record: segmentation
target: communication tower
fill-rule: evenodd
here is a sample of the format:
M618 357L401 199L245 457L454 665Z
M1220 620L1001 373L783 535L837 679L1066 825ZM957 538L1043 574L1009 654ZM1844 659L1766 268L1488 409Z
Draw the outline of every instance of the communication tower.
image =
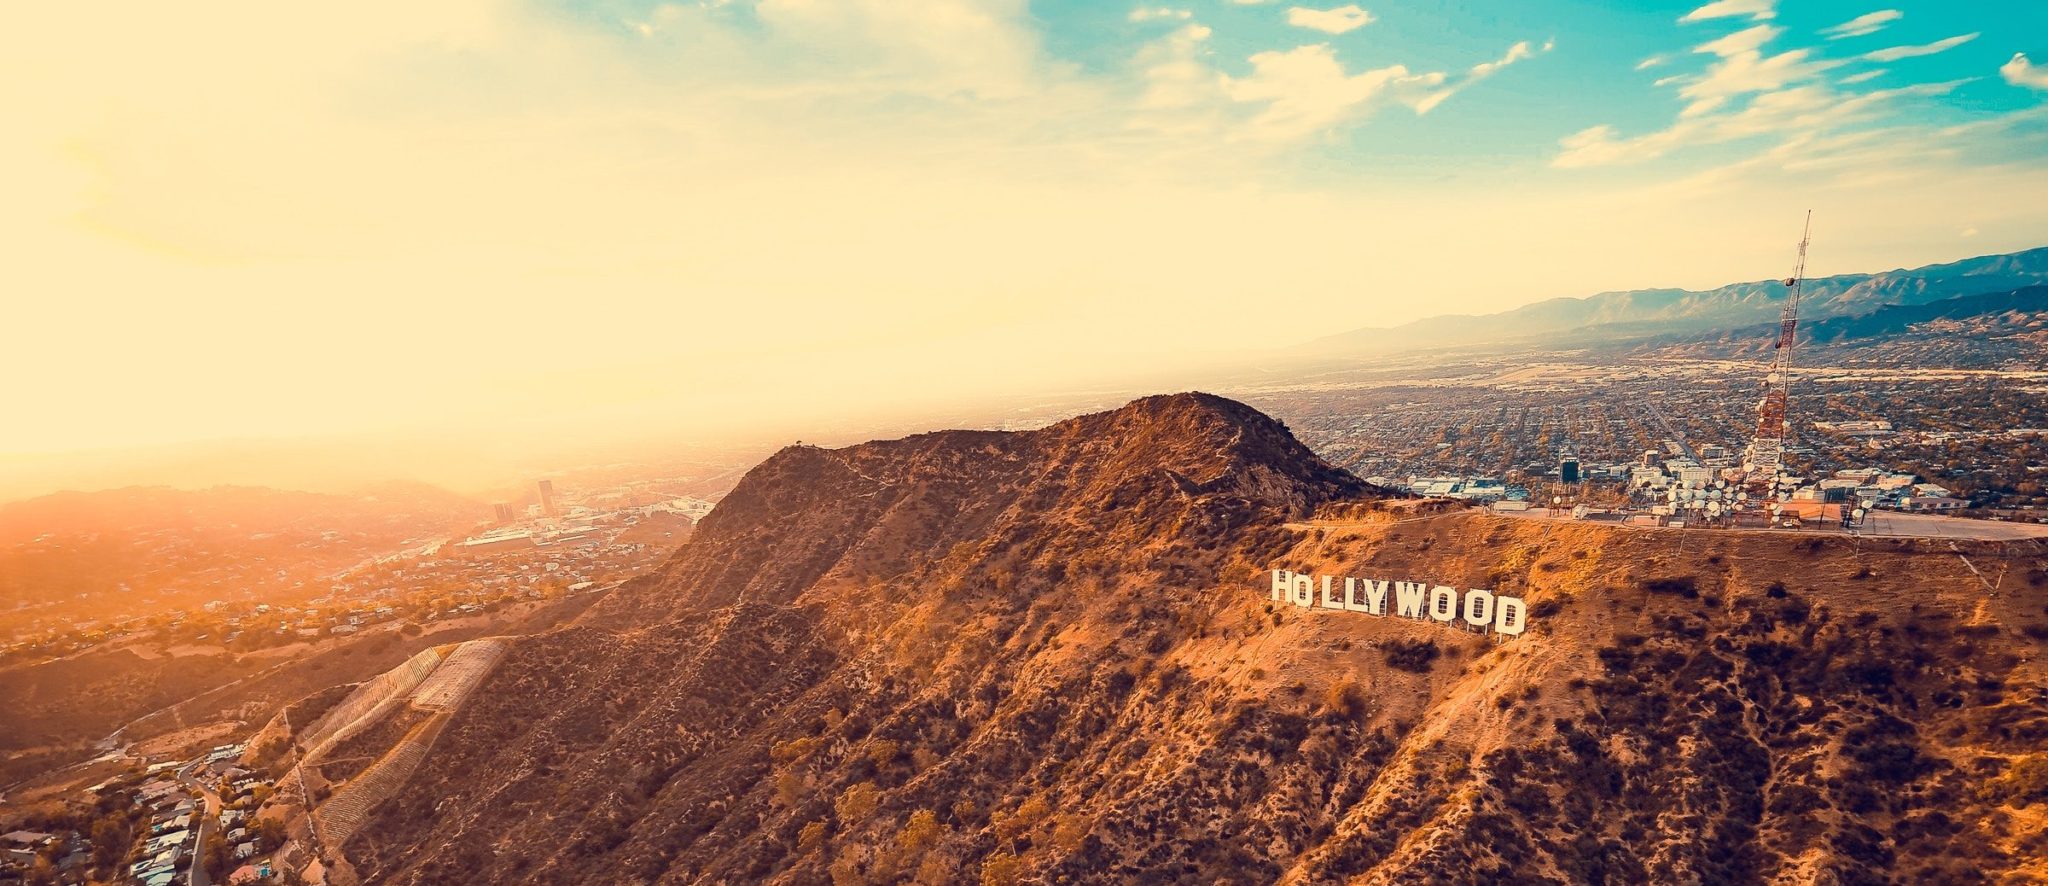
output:
M1809 209L1799 246L1793 275L1784 281L1788 294L1781 316L1770 369L1766 376L1763 396L1759 404L1757 429L1746 454L1748 473L1747 482L1761 503L1776 502L1779 497L1779 475L1783 462L1790 371L1797 338L1798 309L1803 289L1804 271L1810 239L1811 213Z

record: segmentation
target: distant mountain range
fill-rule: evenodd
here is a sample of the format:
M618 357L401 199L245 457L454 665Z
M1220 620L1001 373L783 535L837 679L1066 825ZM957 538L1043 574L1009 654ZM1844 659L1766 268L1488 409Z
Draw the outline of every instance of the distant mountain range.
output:
M1837 344L1901 335L1935 321L1963 321L2008 314L2024 319L2048 311L2048 285L2035 285L2012 290L1951 297L1925 303L1886 305L1868 313L1835 316L1800 324L1802 346ZM1758 351L1768 349L1771 332L1777 327L1775 322L1741 327L1714 334L1682 337L1689 341L1738 341L1753 340Z
M1482 315L1444 315L1393 327L1359 329L1318 340L1340 348L1437 347L1499 343L1527 344L1539 339L1576 346L1729 329L1771 322L1781 309L1786 290L1781 280L1735 283L1710 290L1650 289L1602 293L1588 297L1551 299L1501 313ZM2048 282L2048 246L2009 254L1990 255L1918 268L1808 279L1802 316L1815 319L1866 315L1892 305L1922 305L1959 296L2004 292Z

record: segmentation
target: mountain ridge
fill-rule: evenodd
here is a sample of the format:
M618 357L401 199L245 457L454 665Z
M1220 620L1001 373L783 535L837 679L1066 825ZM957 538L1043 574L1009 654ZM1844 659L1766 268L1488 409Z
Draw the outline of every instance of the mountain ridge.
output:
M1392 327L1368 327L1318 338L1313 345L1341 349L1390 346L1433 347L1526 341L1537 338L1561 338L1580 343L1659 335L1694 333L1770 321L1781 307L1785 292L1781 280L1756 280L1702 290L1659 288L1602 292L1590 296L1553 298L1500 312L1478 315L1439 315ZM1913 268L1807 279L1802 312L1813 318L1861 314L1892 304L1915 305L1955 296L2004 291L2048 281L2048 246L2011 253L1991 254Z
M1958 296L1912 305L1887 305L1863 314L1839 315L1800 325L1802 346L1813 347L1857 344L1870 340L1902 335L1924 325L1944 321L1967 321L2004 315L2022 318L2048 312L2048 285L2036 285L2005 291ZM1734 345L1758 352L1767 350L1775 323L1732 329L1708 335L1659 337L1642 343L1644 349L1690 344Z
M1180 394L1021 433L947 432L831 450L788 448L752 472L662 569L621 587L574 624L519 642L444 726L430 760L339 849L347 868L374 882L1122 882L1760 882L1780 878L1844 882L2047 875L2048 787L2014 775L2048 763L2048 685L2035 637L2048 637L2040 546L1634 530L1461 513L1417 514L1314 457L1269 417L1222 399ZM1430 621L1276 605L1268 595L1270 568L1493 589L1528 601L1531 632L1509 643Z

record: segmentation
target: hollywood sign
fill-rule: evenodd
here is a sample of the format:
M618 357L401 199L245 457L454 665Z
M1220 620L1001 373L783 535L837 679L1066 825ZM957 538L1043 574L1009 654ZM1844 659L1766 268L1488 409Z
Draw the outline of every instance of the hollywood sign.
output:
M1448 624L1461 623L1507 637L1516 637L1525 632L1528 621L1527 607L1522 598L1495 594L1484 589L1468 589L1461 594L1456 588L1416 582L1342 578L1341 591L1334 578L1276 569L1271 570L1271 600L1290 603L1303 608L1317 608L1382 616L1391 615Z

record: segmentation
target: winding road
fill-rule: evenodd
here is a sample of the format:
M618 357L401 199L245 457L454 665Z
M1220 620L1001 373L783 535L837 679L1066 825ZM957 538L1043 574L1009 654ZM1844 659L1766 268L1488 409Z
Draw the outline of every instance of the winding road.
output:
M177 770L177 780L186 787L204 798L195 834L186 882L192 886L213 886L204 864L206 842L210 830L218 828L219 818L223 808L222 800L206 783L192 775L193 770L204 770L205 764L203 760Z

